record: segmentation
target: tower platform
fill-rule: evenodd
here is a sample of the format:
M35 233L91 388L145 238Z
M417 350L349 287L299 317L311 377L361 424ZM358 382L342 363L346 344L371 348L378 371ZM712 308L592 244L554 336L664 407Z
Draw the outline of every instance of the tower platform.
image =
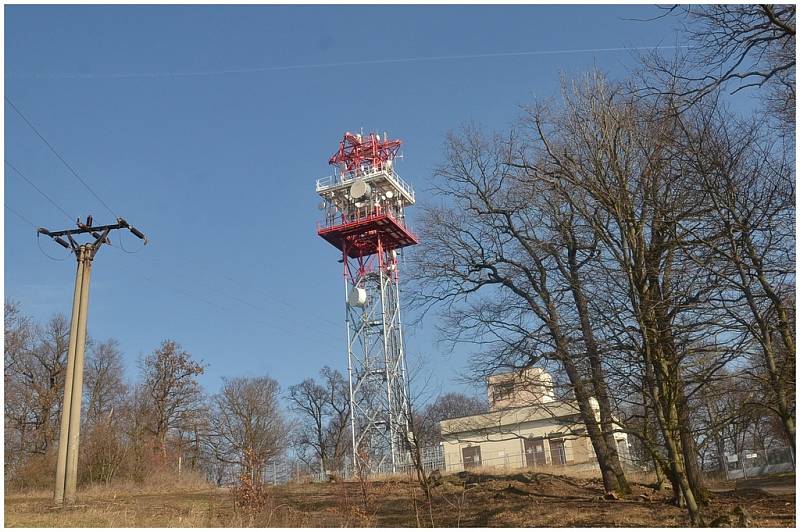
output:
M318 226L317 234L337 248L346 253L351 258L357 258L378 253L378 238L379 236L385 252L416 244L419 242L418 238L398 220L388 212L383 210L378 210L364 217L354 219L340 224L328 226Z

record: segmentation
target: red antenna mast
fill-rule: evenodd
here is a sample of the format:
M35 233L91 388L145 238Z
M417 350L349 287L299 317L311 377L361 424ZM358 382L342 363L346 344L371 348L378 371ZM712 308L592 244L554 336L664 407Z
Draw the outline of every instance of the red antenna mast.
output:
M384 135L383 141L377 133L370 133L364 140L361 136L346 131L339 145L339 149L329 160L329 164L338 166L343 173L355 171L366 166L373 168L381 168L385 163L394 159L402 143L400 139L390 140Z

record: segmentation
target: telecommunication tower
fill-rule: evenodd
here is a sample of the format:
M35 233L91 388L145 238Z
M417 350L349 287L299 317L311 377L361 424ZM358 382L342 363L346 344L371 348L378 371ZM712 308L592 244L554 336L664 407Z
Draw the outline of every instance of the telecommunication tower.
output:
M400 316L398 250L418 243L418 238L407 228L404 209L415 203L414 189L395 172L394 161L402 141L372 133L367 136L346 132L329 164L337 167L334 175L317 180L316 190L323 200L320 206L325 218L318 226L317 234L341 251L345 284L347 340L353 458L353 467L366 472L395 471L409 463L409 396Z

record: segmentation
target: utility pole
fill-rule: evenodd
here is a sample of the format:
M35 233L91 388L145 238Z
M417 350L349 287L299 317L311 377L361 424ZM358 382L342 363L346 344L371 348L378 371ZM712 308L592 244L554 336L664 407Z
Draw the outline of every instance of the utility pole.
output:
M74 504L77 484L77 473L85 348L88 314L89 287L92 262L103 243L111 244L108 234L113 230L126 228L147 244L146 236L122 218L118 218L116 224L101 226L92 226L92 217L88 216L85 223L77 220L77 228L52 232L44 228L38 228L37 233L51 237L55 242L74 253L77 260L77 266L69 340L64 395L61 418L54 500L56 505ZM90 234L95 240L89 243L78 243L73 237L82 234Z

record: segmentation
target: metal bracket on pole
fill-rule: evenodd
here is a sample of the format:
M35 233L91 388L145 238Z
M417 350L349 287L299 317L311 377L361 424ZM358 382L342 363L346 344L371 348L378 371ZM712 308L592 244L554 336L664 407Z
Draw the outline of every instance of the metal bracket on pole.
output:
M105 225L101 226L92 226L93 220L91 216L87 216L86 224L77 219L77 229L73 229L57 231L52 232L43 227L38 228L37 233L51 237L57 243L63 247L72 250L76 255L81 244L75 241L72 235L89 234L95 238L95 242L91 245L95 249L93 256L102 243L112 244L108 236L111 230L123 229L127 229L146 244L148 243L147 237L139 230L131 225L124 218L118 218L116 224ZM66 236L69 242L65 241L61 236Z

